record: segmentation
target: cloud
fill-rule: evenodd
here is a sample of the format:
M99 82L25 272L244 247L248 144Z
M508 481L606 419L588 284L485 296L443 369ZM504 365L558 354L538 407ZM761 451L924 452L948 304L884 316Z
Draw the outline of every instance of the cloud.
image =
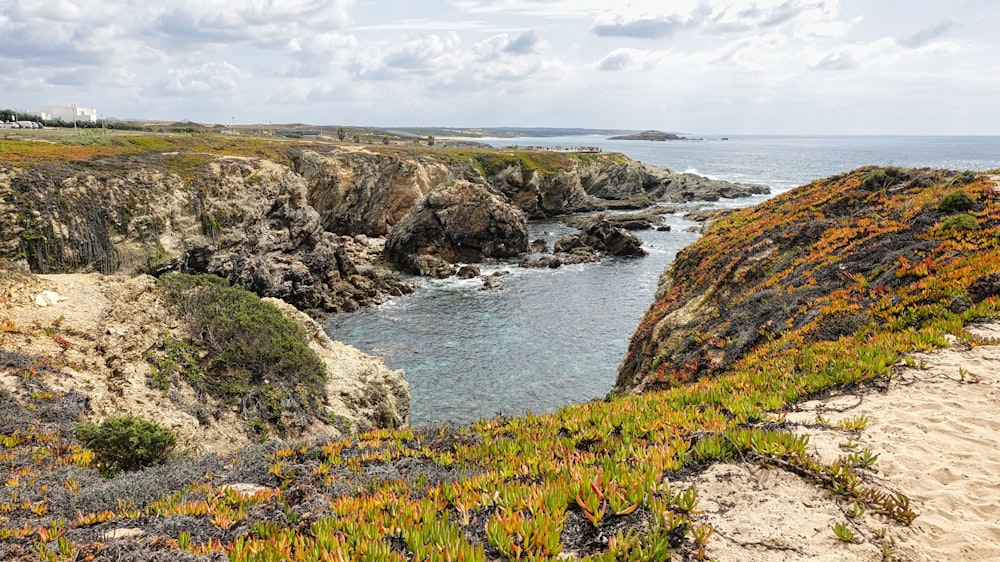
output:
M181 0L155 16L151 24L152 30L168 41L207 43L236 42L263 45L278 43L283 44L292 38L311 32L328 33L334 31L346 30L350 22L347 0L252 0L233 3L226 0Z
M844 51L840 51L827 54L817 61L810 65L810 68L815 70L838 71L851 69L859 66L859 63L851 53Z
M750 7L737 9L738 4L727 3L713 9L709 4L702 4L695 14L700 16L697 22L701 31L708 34L729 33L745 33L772 29L792 24L803 26L815 21L828 21L836 12L836 0L824 0L809 2L798 0L786 0L780 3L763 2L764 6L755 2Z
M399 45L387 46L367 52L360 53L349 67L351 75L356 79L380 81L395 80L409 83L411 92L422 90L431 91L468 92L494 87L499 83L509 84L541 79L554 79L565 73L565 66L557 59L548 57L542 52L547 44L532 30L513 37L505 33L494 35L478 42L465 45L457 33L435 34L412 38Z
M933 40L941 36L946 34L955 27L955 23L949 20L943 20L935 25L928 28L923 29L905 37L897 38L896 41L899 45L909 48L918 48L926 45Z
M535 52L539 44L539 38L533 30L531 30L521 34L506 45L503 50L508 53L525 54Z
M647 70L655 66L665 58L665 53L656 51L647 51L638 49L624 48L620 48L612 51L599 60L594 66L595 69L606 72Z
M209 94L213 97L218 97L238 90L242 74L239 68L227 62L217 63L208 62L192 67L172 69L167 72L165 77L148 88L149 93L157 95L185 96Z
M616 15L601 15L595 22L591 29L594 34L604 37L627 37L645 39L659 39L671 36L689 24L676 15L662 16L653 16L627 17Z
M551 18L571 18L596 14L606 8L606 0L449 0L449 3L464 11L475 13L506 13Z

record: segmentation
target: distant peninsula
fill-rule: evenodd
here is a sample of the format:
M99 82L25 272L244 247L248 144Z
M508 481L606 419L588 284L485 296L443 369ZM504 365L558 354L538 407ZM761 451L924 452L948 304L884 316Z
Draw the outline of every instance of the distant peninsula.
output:
M667 133L655 130L649 130L637 133L610 137L610 140L632 140L655 141L692 140L704 140L700 138L683 137L673 133Z

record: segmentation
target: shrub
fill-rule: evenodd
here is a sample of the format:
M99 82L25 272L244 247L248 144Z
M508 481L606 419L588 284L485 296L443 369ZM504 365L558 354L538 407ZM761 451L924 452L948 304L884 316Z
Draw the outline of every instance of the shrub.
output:
M978 230L980 227L977 219L966 213L961 213L950 216L943 220L940 226L940 230L944 232L953 231L961 231Z
M943 197L937 208L944 213L963 213L972 209L975 204L976 200L963 189L959 189L949 193Z
M881 191L898 184L905 182L912 178L912 174L906 170L896 167L888 167L873 170L865 177L860 185L861 189L868 191Z
M99 470L106 476L111 476L121 471L129 471L156 465L165 461L176 443L176 439L169 429L137 417L116 417L108 419L99 425L88 423L80 423L76 429L76 435L90 449L94 451Z
M195 384L197 389L240 407L244 418L259 436L266 437L268 425L282 432L286 430L285 414L304 415L320 415L326 375L325 364L309 347L309 339L304 329L274 306L261 300L257 295L240 287L230 286L226 280L210 275L167 274L159 278L159 285L167 290L167 298L177 307L190 333L198 335L208 352L202 359L203 367Z

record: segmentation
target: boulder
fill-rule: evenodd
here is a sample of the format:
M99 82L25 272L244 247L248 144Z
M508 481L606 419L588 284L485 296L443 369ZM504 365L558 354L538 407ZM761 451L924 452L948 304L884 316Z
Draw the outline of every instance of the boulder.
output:
M581 229L590 223L595 216L600 216L613 225L628 230L647 230L655 228L663 223L663 218L662 211L658 209L636 213L607 214L601 213L595 215L580 217L574 217L566 220L566 224L572 227Z
M633 234L614 225L603 214L594 216L579 224L581 231L580 235L565 235L555 245L556 252L572 253L581 249L585 249L615 256L643 256L647 254L642 248L641 240Z
M478 263L489 258L509 258L528 251L527 219L524 213L489 191L485 186L465 181L459 181L432 192L418 201L407 215L390 231L385 250L386 259L406 271L421 275L427 274L421 266L421 259L426 255L448 263Z
M480 268L476 266L471 266L467 265L459 268L456 274L460 279L469 279L474 278L480 276L481 272Z

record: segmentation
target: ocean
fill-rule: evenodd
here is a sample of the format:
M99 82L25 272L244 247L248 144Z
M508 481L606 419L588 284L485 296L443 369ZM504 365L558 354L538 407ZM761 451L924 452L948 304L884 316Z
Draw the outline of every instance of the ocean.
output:
M607 258L600 263L541 270L520 268L512 263L484 268L484 274L504 272L499 288L483 292L481 280L411 280L419 286L414 293L365 310L328 317L323 324L330 336L383 359L390 368L404 370L412 391L411 425L469 422L485 417L554 411L564 405L604 398L614 383L618 366L641 316L652 302L659 274L669 265L677 251L699 237L686 229L695 225L677 215L666 216L671 232L637 232L650 255L634 259ZM774 195L808 182L871 164L984 171L1000 168L1000 137L790 136L763 136L713 135L697 141L616 141L586 136L486 140L495 146L597 146L606 152L621 152L636 160L719 179L768 185ZM531 223L529 239L543 237L551 243L570 230L557 220ZM768 195L723 201L718 206L748 206L764 200Z

